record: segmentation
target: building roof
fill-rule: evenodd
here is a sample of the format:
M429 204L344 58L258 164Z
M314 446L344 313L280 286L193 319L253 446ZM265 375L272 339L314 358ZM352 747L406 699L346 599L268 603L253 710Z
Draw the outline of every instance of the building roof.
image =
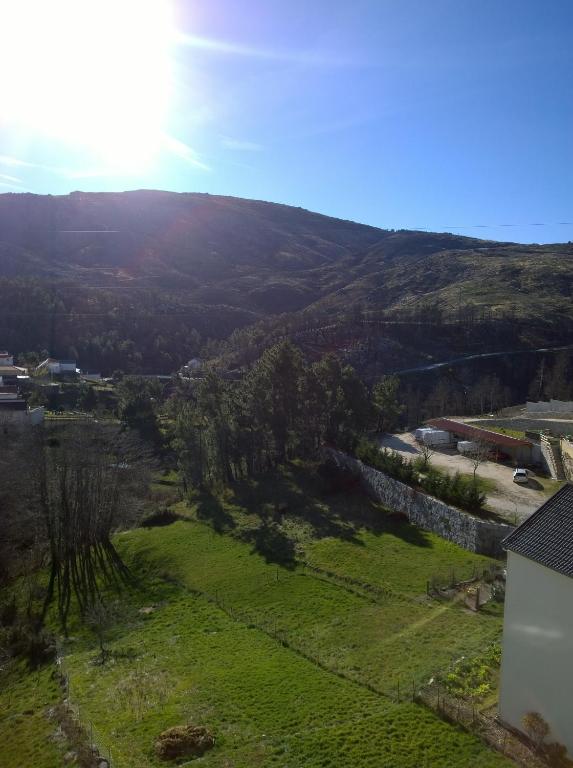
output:
M26 372L26 369L11 365L6 366L0 366L0 376L11 376L13 377L22 374L22 372Z
M509 448L526 447L531 447L532 443L530 440L517 438L498 433L446 418L430 419L427 423L431 426L441 430L445 430L467 438L473 441L489 443L497 446Z
M502 544L505 549L521 555L569 577L573 577L573 484L567 483L559 490L522 524L503 540Z

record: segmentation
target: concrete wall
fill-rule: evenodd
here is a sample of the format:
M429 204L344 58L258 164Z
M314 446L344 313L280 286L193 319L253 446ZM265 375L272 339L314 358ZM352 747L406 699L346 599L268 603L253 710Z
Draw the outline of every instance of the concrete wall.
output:
M516 728L523 730L522 717L529 712L538 712L552 728L548 741L556 741L566 746L573 757L573 708L570 703L573 684L573 579L551 570L515 553L508 552L508 562L504 620L503 649L499 711L501 719Z
M569 401L561 401L553 399L547 402L546 401L532 402L528 401L526 404L526 412L529 414L537 413L566 414L573 414L573 402Z
M391 509L405 514L410 522L423 529L430 531L471 551L494 556L500 556L504 553L500 544L501 540L514 530L513 526L485 521L448 505L441 501L421 492L417 491L356 459L333 449L324 449L324 453L335 460L339 465L344 466L360 476L363 488L373 498Z

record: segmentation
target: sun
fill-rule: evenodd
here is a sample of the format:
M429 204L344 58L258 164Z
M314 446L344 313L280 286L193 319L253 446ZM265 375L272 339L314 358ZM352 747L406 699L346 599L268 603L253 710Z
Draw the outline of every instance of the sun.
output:
M172 65L172 49L175 33L170 0L0 0L0 28L3 34L0 49L0 121L17 125L24 135L39 134L88 150L93 159L102 165L131 169L143 168L151 162L160 149L167 119L173 78Z

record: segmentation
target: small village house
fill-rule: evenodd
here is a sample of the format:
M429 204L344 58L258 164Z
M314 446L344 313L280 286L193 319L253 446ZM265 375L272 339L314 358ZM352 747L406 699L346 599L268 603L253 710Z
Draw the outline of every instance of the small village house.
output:
M39 373L46 373L58 375L63 374L77 374L77 365L75 360L61 360L49 357L37 366L36 371Z
M0 350L0 387L5 386L9 386L17 384L18 378L22 378L27 376L27 369L25 368L14 365L14 359L12 354L4 350Z
M523 718L534 711L545 720L551 730L546 740L564 745L573 758L573 707L571 701L573 686L573 485L567 483L509 536L503 541L508 554L499 715L504 722L521 731L525 731Z
M0 368L6 366L13 366L14 362L12 354L5 350L0 350Z
M18 425L23 426L28 425L35 426L44 422L44 407L40 406L31 408L27 404L26 400L20 397L13 387L0 387L0 428L4 429L9 425Z

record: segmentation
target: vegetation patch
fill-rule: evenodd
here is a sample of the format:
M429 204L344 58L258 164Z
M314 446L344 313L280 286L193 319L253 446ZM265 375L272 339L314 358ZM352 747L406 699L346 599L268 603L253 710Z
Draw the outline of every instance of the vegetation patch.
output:
M202 726L184 725L170 728L160 734L155 744L155 750L158 757L164 760L172 760L184 757L199 757L214 746L215 742L214 738L207 728Z

